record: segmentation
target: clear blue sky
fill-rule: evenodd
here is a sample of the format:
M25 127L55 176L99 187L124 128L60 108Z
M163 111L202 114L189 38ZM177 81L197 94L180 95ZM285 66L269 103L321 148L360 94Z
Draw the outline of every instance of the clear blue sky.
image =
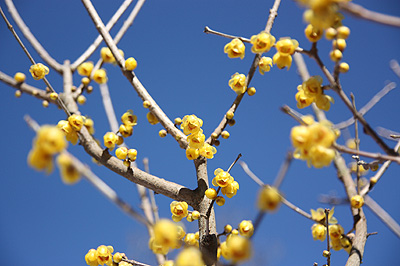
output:
M148 236L144 227L120 211L85 180L73 186L66 186L60 180L58 170L47 176L28 167L26 159L35 135L22 120L27 113L41 124L55 124L66 115L54 106L44 109L40 101L24 94L19 100L14 97L14 89L0 83L2 94L0 101L3 151L0 162L1 175L0 198L0 247L3 265L58 265L85 265L84 256L88 250L102 244L113 245L116 251L125 252L129 257L155 266L155 260L147 246ZM254 56L247 45L245 59L230 59L222 52L227 39L202 33L205 26L225 33L243 36L248 38L264 29L273 1L226 1L156 1L148 0L119 46L127 56L134 56L138 62L137 75L146 88L171 119L188 114L195 114L204 120L204 133L208 136L218 124L236 95L228 86L229 77L236 72L247 73ZM285 104L296 108L294 97L299 80L294 64L289 71L275 68L263 76L257 72L252 82L258 91L254 97L245 96L235 116L236 125L228 129L231 134L231 139L222 140L215 158L208 161L209 173L218 167L226 169L240 152L255 174L268 184L273 181L286 154L291 148L289 133L296 122L278 109ZM350 71L340 78L346 94L355 93L358 108L362 106L389 81L400 82L388 66L391 59L399 59L400 30L356 19L347 14L344 22L351 30L343 60L350 64ZM149 157L151 173L194 189L196 184L194 166L172 138L159 139L158 135L161 125L150 126L145 119L146 111L133 89L116 67L107 64L111 97L118 117L128 109L133 109L138 116L138 124L127 144L138 151L138 165L142 167L141 159ZM17 8L32 32L53 57L60 63L68 59L73 61L90 45L98 33L80 1L44 1L14 1ZM266 216L254 239L254 257L246 265L311 265L316 262L321 265L325 263L322 253L327 243L312 240L311 231L312 222L283 206L276 214ZM318 202L319 195L333 193L341 197L346 195L333 166L322 169L308 168L304 161L294 161L281 188L284 195L292 202L307 211L311 208L332 207ZM226 222L236 226L242 219L254 219L256 215L255 201L258 187L237 164L230 172L240 184L240 191L222 207L216 207L218 231L222 231ZM367 240L363 266L396 264L400 241L369 209L365 208L369 232L379 232ZM27 82L42 89L46 86L40 81L34 81L28 74L30 63L3 22L0 22L0 70L11 76L18 71L27 73ZM301 47L308 49L311 45L304 36L303 9L293 1L283 1L271 33L278 38L288 36L298 40ZM91 166L93 171L118 192L121 197L139 209L138 193L135 185L103 167L95 165L79 145L69 145L69 151ZM399 166L393 164L370 195L399 222ZM373 127L381 126L400 132L398 87L374 107L365 117ZM98 86L93 83L94 91L80 111L94 119L97 138L101 139L109 127L102 105ZM400 16L400 3L395 0L375 1L355 1L378 12ZM337 123L350 117L350 113L333 92L329 93L336 101L327 115L330 120ZM122 1L93 1L104 22L108 20ZM347 232L353 224L349 206L338 206L334 214ZM170 217L169 206L171 200L161 195L156 195L161 217ZM319 45L322 58L330 70L333 64L327 59L331 43L323 39ZM383 152L365 135L361 133L361 149L374 152ZM62 91L62 79L55 71L51 70L48 79L57 91ZM333 252L332 261L333 265L343 265L348 257L345 251ZM315 62L306 57L311 75L322 75ZM187 232L195 232L196 225L185 222ZM97 50L90 59L96 62L100 54ZM32 48L28 46L35 59L42 62ZM303 114L311 113L311 108L300 110ZM354 128L342 135L354 135ZM76 74L73 81L78 84L80 77ZM7 11L5 3L1 0L0 6ZM343 144L345 140L342 136L337 142ZM272 56L275 51L274 47L267 55ZM122 20L115 28L122 26Z

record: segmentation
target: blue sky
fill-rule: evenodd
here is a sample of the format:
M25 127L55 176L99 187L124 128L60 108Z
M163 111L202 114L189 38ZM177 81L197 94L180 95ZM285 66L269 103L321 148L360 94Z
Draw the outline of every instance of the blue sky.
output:
M54 106L44 109L40 101L24 94L20 99L14 98L14 89L0 83L3 96L0 100L3 154L1 160L0 213L0 247L3 252L2 263L9 265L85 265L84 256L88 250L102 244L113 245L116 251L125 252L129 257L155 266L155 259L147 248L148 236L144 227L120 211L85 180L73 186L66 186L60 180L58 170L47 176L28 167L26 160L34 135L22 119L27 113L41 124L55 124L66 115ZM223 46L230 40L202 33L205 26L226 33L248 38L264 29L273 1L226 1L148 1L119 45L126 55L135 57L139 63L135 73L153 97L171 119L193 113L204 120L203 132L208 136L218 124L236 95L228 86L229 77L236 72L247 73L254 56L247 45L245 59L229 59L223 52ZM296 122L278 109L285 104L296 108L294 96L301 81L294 66L288 71L275 67L263 76L257 72L252 82L258 92L252 97L245 96L235 116L236 125L227 129L232 136L227 140L222 140L215 158L207 162L210 174L218 167L227 169L238 154L265 183L272 183L287 152L291 147L289 132ZM345 15L344 24L352 29L343 58L350 66L350 71L340 77L346 94L355 93L358 108L362 106L389 81L398 82L398 77L389 69L389 60L400 60L398 46L400 39L399 29L364 21ZM109 78L110 92L118 118L130 108L138 115L138 124L132 137L127 140L128 147L137 148L139 168L144 157L149 158L151 173L194 189L196 182L194 165L171 137L159 138L160 125L150 126L145 119L146 111L133 89L115 66L105 65ZM52 56L60 63L67 59L74 61L97 37L96 30L80 1L15 1L15 5L32 32ZM277 213L266 216L254 239L254 256L246 265L312 265L315 261L321 265L325 263L322 252L326 247L326 242L313 241L310 230L312 223L283 205ZM321 207L332 207L318 202L319 195L333 193L341 197L346 195L333 166L321 169L308 168L304 161L294 161L281 187L282 193L292 202L307 211ZM216 209L218 231L222 231L225 224L237 225L241 220L254 219L257 213L255 204L258 187L237 164L230 172L241 186L238 194L223 206ZM365 208L369 232L379 232L367 240L363 265L388 265L397 262L396 252L400 246L400 241L369 209ZM303 8L292 1L283 1L271 33L278 38L288 36L299 41L301 47L308 49L311 45L304 36ZM18 71L28 74L30 63L3 22L0 22L0 71L12 76ZM134 184L100 166L95 165L79 145L69 145L68 150L85 162L126 201L139 210L139 197ZM396 220L400 222L398 165L393 164L370 195ZM374 129L379 126L400 132L398 121L399 96L397 88L384 98L365 116ZM97 139L101 139L109 127L102 104L98 86L93 83L94 91L80 111L94 120ZM375 1L355 1L370 9L393 15L400 16L400 4L396 0ZM334 124L348 118L352 115L332 91L327 91L337 101L326 115ZM122 1L93 1L103 21L108 21ZM349 206L337 206L334 213L347 232L353 225ZM331 70L333 64L328 59L331 43L324 39L318 44L322 59ZM169 206L171 200L161 195L156 195L161 217L170 217ZM361 149L373 152L383 152L367 135L361 133ZM51 69L48 78L57 92L62 90L61 76ZM347 257L346 251L333 252L332 263L343 266ZM322 75L314 61L306 59L311 75ZM40 81L35 81L27 74L27 83L42 88L46 86ZM187 232L195 232L197 225L184 222ZM354 136L354 128L350 127L342 136ZM96 62L100 54L97 50L90 59ZM41 63L39 56L27 45L36 60ZM312 113L311 107L299 111L304 114ZM80 76L74 75L74 83L79 84ZM122 21L111 32L114 36ZM6 4L2 0L0 6L6 11ZM276 50L272 49L267 55L272 57ZM346 140L342 137L337 142L343 144ZM386 141L391 147L395 142Z

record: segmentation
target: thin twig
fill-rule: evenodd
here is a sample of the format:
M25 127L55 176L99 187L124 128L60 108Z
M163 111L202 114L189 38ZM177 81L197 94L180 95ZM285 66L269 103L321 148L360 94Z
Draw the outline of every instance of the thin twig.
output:
M390 67L395 74L400 78L400 66L397 60L394 59L390 61Z
M374 22L390 26L399 27L400 27L400 18L398 17L384 14L369 10L357 4L356 4L349 2L345 2L347 3L341 2L343 3L338 3L340 8L341 9L357 17L368 20Z
M324 210L325 214L325 225L327 232L326 231L327 239L327 249L328 253L327 258L327 266L330 266L330 261L331 257L330 250L329 229L329 214L330 210L328 209L326 209Z
M126 262L134 266L150 266L150 265L143 263L133 260L129 260L129 259L122 258L122 261Z
M204 33L217 35L220 36L231 39L239 39L244 42L250 43L250 39L238 36L231 35L219 32L211 29L207 26L206 26L204 30Z
M282 203L291 209L298 213L306 218L311 220L314 221L311 215L295 205L287 200L286 198L282 197Z
M273 184L274 187L279 188L281 185L286 175L291 163L293 159L293 153L288 151L285 159L277 175Z
M150 202L151 202L153 214L156 222L159 220L159 216L157 204L156 203L154 191L150 190L149 189ZM143 161L144 168L146 172L150 174L149 164L149 160L148 158L144 158Z
M375 95L371 98L371 100L358 111L360 115L364 115L373 107L387 94L396 87L396 83L392 82L390 82L381 90ZM355 120L354 119L354 114L352 117L345 121L339 123L334 126L335 128L339 129L343 129L353 124Z
M355 140L356 150L359 151L360 147L359 148L360 143L358 129L358 120L356 116L354 116L355 126ZM360 194L360 170L359 168L360 166L358 162L359 162L359 158L360 157L356 156L357 160L356 169L356 175L357 181L356 185L357 189L357 193ZM355 100L355 96L351 93L352 104L355 111L356 110Z
M53 58L52 58L35 37L30 31L28 27L26 25L16 9L12 0L5 0L6 3L8 7L10 13L17 25L27 40L28 40L39 55L48 65L59 73L62 73L62 65L59 63Z
M76 68L90 57L93 53L96 50L103 40L101 35L99 34L95 40L80 57L76 59L74 63L71 64L71 68L74 72ZM130 5L133 1L134 0L125 0L111 18L107 24L106 27L107 30L110 31L118 21L122 15Z
M287 114L297 121L298 123L302 125L306 125L306 124L301 117L302 117L302 115L293 109L286 105L285 105L281 107L280 110Z
M260 179L250 170L248 166L244 161L240 161L239 164L248 176L260 186L264 186L264 182Z
M334 142L333 147L336 149L341 152L347 153L350 154L362 156L378 160L390 160L396 162L400 164L400 156L394 156L381 154L377 153L373 153L364 151L359 151L345 147Z

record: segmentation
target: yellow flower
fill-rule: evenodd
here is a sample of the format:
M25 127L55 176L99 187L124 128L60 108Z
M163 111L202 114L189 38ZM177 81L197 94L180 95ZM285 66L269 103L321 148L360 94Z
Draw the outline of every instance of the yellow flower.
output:
M129 57L131 58L126 59L125 63L125 67L127 70L132 71L137 67L137 62L133 57Z
M160 219L154 226L154 239L156 243L156 244L160 245L164 247L170 247L172 248L176 246L177 238L179 234L178 235L178 230L176 225L171 221L166 219Z
M252 249L250 240L246 238L236 235L232 235L227 239L226 243L229 254L230 259L235 263L244 261L250 258Z
M199 243L194 233L189 233L185 235L184 241L185 243L190 246L199 247Z
M192 247L188 247L190 248L183 249L177 256L175 263L176 266L204 266L205 264L202 258L202 255L199 249Z
M88 76L90 76L94 66L93 63L94 62L85 62L78 66L77 70L79 75L84 76L90 77Z
M29 165L35 169L40 171L45 169L47 173L51 173L53 169L52 155L49 154L43 151L42 149L38 148L34 148L29 152L27 160Z
M227 186L234 181L233 177L227 172L224 171L220 168L219 168L214 171L215 178L212 180L212 184L215 186L219 186L222 188Z
M262 211L272 211L276 210L279 205L280 205L282 198L277 189L268 185L265 185L261 190L258 196L258 208Z
M98 264L102 265L107 264L105 265L111 266L113 265L112 256L113 248L112 246L108 246L102 245L97 248L96 252Z
M119 131L124 138L126 138L132 135L133 133L133 127L129 125L127 125L121 124L119 128Z
M124 125L134 126L137 125L137 116L133 114L133 112L132 110L128 110L128 111L124 113L121 117L121 120Z
M205 196L209 199L213 200L216 199L217 195L217 191L213 188L208 188L205 192Z
M78 115L74 114L68 117L68 121L72 128L77 131L81 131L80 130L84 124L84 120L83 116Z
M222 187L221 191L223 195L225 195L229 198L231 198L236 195L238 188L239 190L239 185L237 181L233 181L233 182L228 183L228 185L224 187Z
M111 51L108 47L103 47L100 52L102 58L104 62L109 63L115 63L116 60L115 59ZM124 57L124 52L120 49L118 50L122 57Z
M215 153L217 152L216 148L207 143L204 143L203 148L202 146L199 150L200 155L201 155L209 159L211 159L213 158Z
M85 254L85 259L86 263L90 266L98 266L97 255L96 250L94 249L90 249L86 255Z
M303 90L305 95L309 97L316 97L322 94L322 84L323 80L322 77L318 76L312 76L307 80L303 82L302 87Z
M258 64L259 67L259 71L263 76L265 72L269 72L272 66L273 66L273 62L272 58L263 56L260 60Z
M317 224L313 224L312 229L311 227L313 239L316 240L324 241L326 237L326 227L324 225L315 223Z
M205 135L203 134L201 129L196 133L194 133L189 136L188 137L187 139L189 147L193 149L199 149L203 147L205 140Z
M67 145L63 132L58 128L55 126L50 126L47 125L43 126L38 130L36 139L34 141L34 145L39 148L44 152L51 155L58 153L65 149Z
M170 205L170 209L172 214L172 218L175 222L180 221L180 220L188 215L188 205L186 202L182 201L183 202L173 201Z
M283 68L287 67L288 71L290 69L292 62L292 57L290 55L286 56L284 56L277 52L273 57L273 63L276 64L279 69L283 69Z
M321 168L325 166L329 166L329 165L335 156L335 152L333 149L327 148L321 145L318 145L311 147L309 152L310 154L309 161L313 166L317 168Z
M115 153L117 158L122 160L126 159L126 158L128 155L128 148L124 147L118 147L120 148L116 149Z
M320 95L315 98L315 102L318 108L323 110L325 111L329 111L331 103L334 103L334 99L331 96L323 94L321 95Z
M184 134L186 135L193 134L199 132L202 125L203 125L203 121L195 115L187 115L182 118L182 123L180 126L183 131Z
M240 235L244 236L245 237L249 238L253 235L254 231L254 227L252 221L248 220L243 220L239 225L238 227Z
M286 37L284 38L280 38L280 39L276 44L276 46L275 46L278 53L282 56L288 56L293 54L298 46L299 46L299 42L298 44L297 40L289 38L290 37Z
M314 100L314 98L305 95L305 94L303 89L301 89L296 93L295 98L297 102L297 107L300 109L304 108L312 104ZM300 84L298 88L302 86Z
M93 135L95 131L94 130L94 121L90 118L84 117L84 125L87 129L90 134Z
M156 242L155 237L151 237L149 240L149 248L154 252L152 253L166 255L169 251L169 247L167 246L160 245L160 244Z
M325 223L325 219L326 217L325 212L323 208L319 208L316 210L311 209L311 215L313 220L319 222ZM337 220L334 216L333 218L334 210L334 206L329 212L328 216L328 220L329 224L336 224L337 222Z
M237 38L234 38L230 43L226 44L224 48L224 52L227 53L229 58L235 58L239 57L242 59L244 58L245 52L245 46L241 40Z
M361 208L364 204L364 198L360 195L356 195L352 197L350 201L352 209L353 208L357 208L357 209Z
M26 75L24 73L18 72L14 75L14 80L19 83L21 83L25 81L26 77Z
M36 64L31 66L29 70L32 76L35 80L39 80L44 78L49 72L49 68L46 66L40 63L38 63Z
M305 35L307 39L311 42L316 42L321 39L323 34L323 30L315 27L311 24L308 24L308 25L305 30Z
M107 80L108 80L106 71L103 69L99 69L95 71L93 76L93 80L97 83L99 84L103 84L107 82Z
M112 132L108 132L103 136L104 144L105 146L110 149L114 149L115 145L118 140L118 136L114 133Z
M192 160L197 159L200 155L200 153L198 149L194 149L189 147L186 150L186 158L187 156L188 160Z
M57 158L57 163L60 170L61 176L62 181L66 184L72 185L73 184L77 183L80 179L81 176L78 170L73 163L71 157L63 153L64 154L60 154Z
M275 37L268 33L264 31L262 31L257 35L253 35L251 38L251 43L253 44L252 49L251 49L253 53L263 53L269 51L271 48L275 43Z
M344 235L344 229L341 225L337 224L332 224L334 225L329 225L329 235L331 238L332 239L340 239L342 235L343 233Z
M69 122L65 120L60 120L57 125L57 127L63 131L66 137L66 140L71 142L74 146L78 141L78 135Z
M228 83L232 90L234 90L238 95L243 94L246 90L246 76L243 74L235 73L235 74L231 76L231 78Z
M151 125L154 125L160 122L158 120L157 118L153 113L149 112L148 112L146 116L146 117L148 121Z

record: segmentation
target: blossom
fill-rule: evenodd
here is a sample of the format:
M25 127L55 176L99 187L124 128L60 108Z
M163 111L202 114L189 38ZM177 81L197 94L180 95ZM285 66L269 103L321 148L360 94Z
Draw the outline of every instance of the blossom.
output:
M205 264L202 258L202 255L199 249L193 247L189 247L184 249L177 255L175 263L176 263L176 266L204 266Z
M154 230L154 239L156 243L157 244L167 248L171 247L172 248L176 246L177 238L179 235L177 226L171 221L166 219L162 219L157 222L156 223L153 228Z
M254 231L254 227L252 221L248 220L243 220L239 225L238 227L240 235L244 236L249 238L250 237L253 235Z
M19 83L23 83L25 81L26 77L26 75L24 73L18 72L14 75L14 80Z
M303 82L302 86L302 90L303 90L305 95L309 97L315 97L322 94L322 84L323 80L321 76L313 76Z
M311 24L308 24L304 32L307 39L311 42L316 42L321 39L321 38L323 34L323 30L316 27Z
M246 90L246 76L243 74L235 73L235 74L231 76L231 78L228 83L232 90L234 90L238 95L243 94Z
M180 220L188 215L188 205L186 202L182 201L183 202L174 201L170 204L170 208L172 215L172 219L175 221L180 221Z
M196 133L192 133L187 139L189 147L193 149L198 149L203 147L204 145L205 139L205 135L203 134L201 129Z
M316 240L324 241L326 237L326 227L324 225L315 223L317 224L313 224L312 229L311 227L313 239Z
M74 114L68 117L68 121L72 128L77 131L81 131L80 130L84 124L84 117L79 115Z
M200 155L201 155L209 159L212 159L217 151L217 149L209 144L208 143L204 143L203 148L202 146L199 150Z
M186 156L189 160L193 160L198 158L200 155L199 149L195 149L188 147L186 150Z
M214 171L215 178L212 180L212 184L215 186L219 186L223 188L224 187L228 186L228 184L234 181L233 177L227 172L222 170L223 169L219 168Z
M281 53L276 53L273 57L273 63L276 64L279 69L283 69L283 68L287 67L288 71L290 69L292 62L292 57L290 55L286 56L279 54Z
M235 235L231 235L227 240L226 242L227 252L229 253L229 257L234 263L244 261L250 258L252 249L250 239Z
M106 71L103 69L99 69L95 71L93 75L93 79L96 83L101 84L103 84L107 82L107 80L108 80Z
M337 224L332 224L334 225L329 225L329 236L334 239L340 239L342 235L343 233L344 235L344 229L341 225Z
M215 200L217 196L217 191L213 188L208 188L205 192L205 196L210 199L213 200Z
M29 152L27 161L29 165L37 170L46 170L47 173L51 173L53 169L52 155L45 152L42 149L38 148L34 148Z
M51 155L58 153L65 149L67 145L63 132L58 128L55 126L44 125L46 126L43 126L38 130L37 135L34 141L34 146L40 149L44 152Z
M203 121L195 115L187 115L182 118L182 123L180 126L183 131L184 134L186 135L193 134L199 132L202 125L203 125Z
M238 188L239 190L239 185L237 181L233 181L233 182L228 183L228 185L224 187L222 187L221 191L223 195L225 195L229 198L231 198L236 195Z
M115 59L111 51L108 47L103 47L100 52L100 54L104 62L109 63L115 63L116 60ZM122 57L124 57L124 52L120 49L118 50Z
M73 163L73 162L70 156L64 153L61 153L57 158L57 163L60 170L61 178L64 183L69 185L77 183L80 179L81 175L80 173Z
M259 193L258 198L258 208L263 211L272 211L276 210L280 203L281 203L282 197L276 188L268 185L267 185L263 187Z
M49 72L49 68L41 63L37 63L37 64L31 66L29 70L32 76L35 80L39 80L44 78Z
M75 146L78 141L78 135L77 133L68 121L64 120L60 120L57 125L57 127L63 131L66 137L66 140L71 142Z
M154 125L160 122L158 120L157 118L153 113L149 112L148 112L146 116L146 117L148 121L151 125Z
M269 51L271 48L275 43L275 37L268 33L264 31L262 31L257 35L253 35L250 40L253 45L251 50L252 50L253 53L263 53Z
M103 137L104 143L105 146L110 149L113 150L118 139L117 135L115 133L111 132L107 132Z
M134 70L137 66L137 62L133 57L129 57L131 58L126 59L125 64L125 68L130 71Z
M90 77L88 76L90 76L94 66L93 63L94 62L85 62L78 66L77 70L79 75L84 76Z
M97 248L96 252L98 264L102 265L107 264L105 265L112 266L113 264L112 257L112 253L114 250L112 246L108 246L102 245Z
M278 53L282 56L286 56L293 55L293 54L298 46L299 46L299 42L298 44L297 40L289 38L290 37L286 37L284 38L279 38L281 39L277 42L275 46Z
M241 40L237 38L234 38L230 43L226 44L224 48L224 52L227 53L229 58L235 58L239 57L242 59L244 58L245 52L245 46Z
M259 67L259 71L263 76L265 72L269 72L273 64L273 62L272 58L263 56L259 61L258 65Z
M356 195L352 197L350 201L352 209L353 208L357 208L357 209L361 208L364 204L364 198L360 195Z

